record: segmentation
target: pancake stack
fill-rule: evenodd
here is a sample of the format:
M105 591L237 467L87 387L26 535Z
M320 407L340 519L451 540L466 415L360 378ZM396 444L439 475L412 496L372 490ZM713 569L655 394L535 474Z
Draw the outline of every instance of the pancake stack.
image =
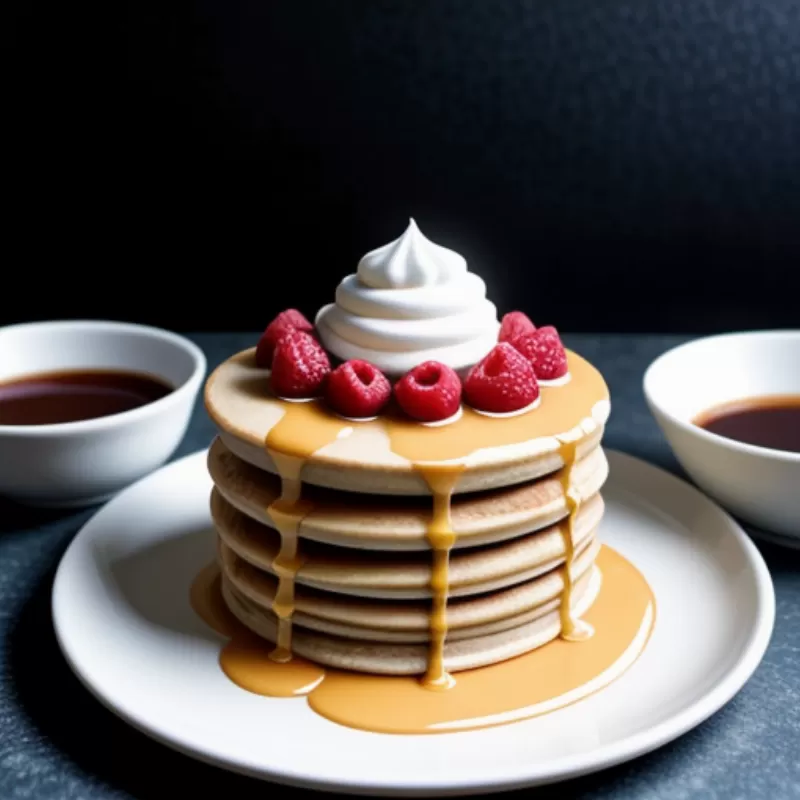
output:
M391 416L366 422L345 421L317 403L291 403L270 395L268 372L256 366L252 349L229 358L207 381L205 405L219 432L208 454L208 468L214 485L210 500L225 602L234 615L255 634L284 650L283 659L296 655L328 667L385 675L426 675L438 659L445 674L496 663L540 647L557 637L589 635L579 620L598 594L602 578L594 563L600 547L598 532L604 509L601 491L609 470L600 442L609 410L607 389L598 372L576 354L569 352L570 382L542 389L541 406L516 419L494 419L465 410L463 417L448 426L409 426Z

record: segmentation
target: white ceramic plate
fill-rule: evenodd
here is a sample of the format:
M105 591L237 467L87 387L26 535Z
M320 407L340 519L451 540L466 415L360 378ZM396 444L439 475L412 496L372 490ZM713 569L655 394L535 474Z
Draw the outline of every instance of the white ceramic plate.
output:
M771 635L774 618L774 594L769 573L757 550L739 526L705 496L675 477L628 455L610 452L611 475L604 493L608 505L600 536L641 568L656 594L657 620L652 637L640 659L616 682L594 696L546 716L491 729L432 736L397 736L372 734L339 726L309 711L303 699L269 699L243 691L223 676L217 661L221 640L197 619L187 603L192 577L213 557L204 451L166 466L118 495L89 521L69 547L58 570L53 591L53 614L58 639L69 663L86 686L108 707L148 735L191 756L238 772L290 784L349 792L390 795L475 793L543 784L597 770L650 751L697 725L726 703L742 686L760 662Z

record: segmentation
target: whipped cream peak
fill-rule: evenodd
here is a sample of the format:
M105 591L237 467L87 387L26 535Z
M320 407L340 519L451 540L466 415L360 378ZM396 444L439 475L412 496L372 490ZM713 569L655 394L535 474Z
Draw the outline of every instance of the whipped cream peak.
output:
M466 260L458 253L429 241L411 218L406 232L395 241L368 253L359 262L357 272L344 277L337 287L334 301L320 309L315 319L316 328L326 349L340 360L359 359L368 361L393 379L427 360L436 360L460 371L474 365L489 352L496 342L500 325L495 306L486 298L486 285L479 276L468 271Z
M412 217L407 228L399 238L364 255L357 266L357 278L366 287L377 289L408 289L444 284L467 272L466 260L456 252L433 242L423 235Z

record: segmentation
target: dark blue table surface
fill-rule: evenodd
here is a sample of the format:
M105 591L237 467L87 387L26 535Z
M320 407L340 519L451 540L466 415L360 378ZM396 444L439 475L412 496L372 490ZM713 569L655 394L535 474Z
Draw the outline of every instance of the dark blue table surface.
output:
M163 798L176 796L163 779L180 788L178 797L200 790L218 797L259 798L269 796L271 786L208 766L171 751L127 726L93 699L70 672L55 642L50 613L50 590L55 569L66 545L97 508L69 512L29 510L0 500L0 799L91 800L98 798ZM579 780L524 793L527 798L675 798L787 800L800 797L800 553L759 543L773 576L777 599L777 617L772 641L759 669L732 702L699 727L657 751L626 764ZM564 337L568 344L600 368L610 386L613 408L604 443L682 474L645 406L641 385L644 369L656 356L687 337L582 334ZM254 343L255 334L196 334L192 337L206 352L210 370L230 354ZM199 402L189 430L174 459L206 447L213 437L213 428ZM289 790L294 796L311 793Z

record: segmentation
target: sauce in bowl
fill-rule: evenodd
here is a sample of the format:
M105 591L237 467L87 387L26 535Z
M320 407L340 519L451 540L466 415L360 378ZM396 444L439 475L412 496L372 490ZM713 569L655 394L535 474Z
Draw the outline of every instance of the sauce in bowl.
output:
M137 408L160 399L173 391L173 387L155 376L129 371L83 369L58 371L26 375L0 383L0 425L41 425L73 422L108 416Z
M742 443L790 452L800 453L800 395L772 395L767 396L747 398L721 404L701 413L693 420L694 424L710 432Z

